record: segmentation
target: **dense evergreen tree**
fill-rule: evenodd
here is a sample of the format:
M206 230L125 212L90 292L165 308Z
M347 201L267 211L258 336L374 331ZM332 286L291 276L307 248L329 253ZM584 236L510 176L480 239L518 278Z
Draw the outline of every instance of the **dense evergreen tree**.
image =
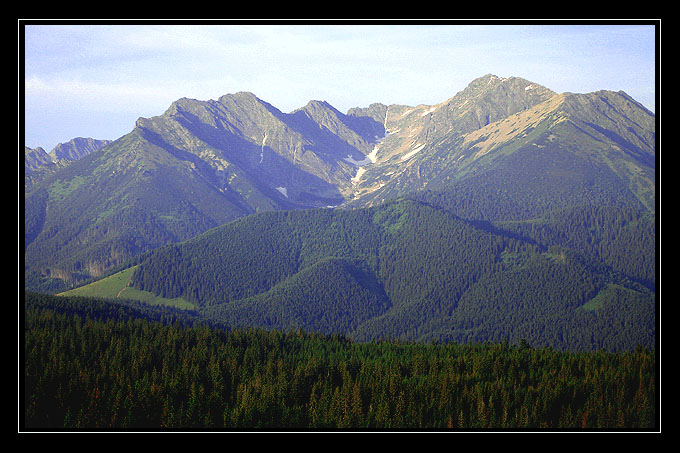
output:
M499 343L455 344L428 344L392 341L357 343L344 336L292 331L288 332L247 329L226 330L180 312L88 299L27 294L25 298L23 403L25 428L31 430L91 429L106 430L253 430L417 429L452 430L490 429L647 430L657 428L655 352L642 348L620 353L592 352L568 352Z

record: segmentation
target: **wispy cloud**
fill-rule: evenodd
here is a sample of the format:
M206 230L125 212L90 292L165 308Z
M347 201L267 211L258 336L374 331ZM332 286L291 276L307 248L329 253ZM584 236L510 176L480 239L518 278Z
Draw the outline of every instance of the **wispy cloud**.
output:
M137 109L150 103L155 104L159 101L166 101L181 91L178 86L172 90L165 86L141 84L137 82L127 83L102 83L73 79L50 79L33 76L25 81L25 95L28 109L32 103L50 103L55 107L60 105L77 106L84 111L97 112L110 112L115 109L124 110Z

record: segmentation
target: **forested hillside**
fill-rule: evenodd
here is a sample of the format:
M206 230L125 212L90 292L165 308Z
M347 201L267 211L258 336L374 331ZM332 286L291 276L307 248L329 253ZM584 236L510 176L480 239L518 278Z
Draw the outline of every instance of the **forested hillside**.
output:
M237 327L255 326L270 329L302 329L345 334L357 340L391 339L459 342L528 340L532 345L577 350L632 350L638 345L653 347L655 335L654 254L653 224L648 215L617 209L577 208L526 222L496 223L463 220L444 209L404 198L373 208L349 210L312 210L264 213L227 224L186 242L160 249L141 262L133 275L132 286L168 298L180 297L197 305L202 316ZM597 224L619 219L612 231ZM627 266L625 258L639 258L637 267Z
M497 227L506 232L511 232L534 241L544 246L558 245L568 247L600 261L613 270L654 290L656 282L656 229L655 212L639 211L632 208L623 207L586 205L571 207L550 212L540 218L525 222L496 222Z
M359 344L342 335L326 335L298 330L287 332L252 329L227 330L200 320L187 312L99 300L28 294L24 297L24 337L23 428L30 430L261 430L408 430L543 429L590 430L605 429L648 430L657 428L655 352L642 348L620 353L592 352L563 352L521 344L429 344L388 341Z

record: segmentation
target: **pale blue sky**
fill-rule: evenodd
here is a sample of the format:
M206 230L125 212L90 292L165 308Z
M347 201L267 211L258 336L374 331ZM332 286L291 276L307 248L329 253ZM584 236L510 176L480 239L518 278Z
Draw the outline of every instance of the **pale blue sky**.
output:
M178 24L110 23L103 25L33 23L25 28L25 69L25 144L33 148L41 146L48 152L59 143L79 136L113 140L131 131L137 118L161 115L174 100L184 97L205 100L247 90L286 113L303 106L311 99L325 100L344 113L351 107L364 107L374 102L411 105L439 103L451 97L476 78L489 73L502 77L519 76L556 91L582 93L604 89L626 92L654 112L655 108L655 26L630 22L554 25L549 22L518 24L412 24L358 23L352 26L323 23L297 24Z

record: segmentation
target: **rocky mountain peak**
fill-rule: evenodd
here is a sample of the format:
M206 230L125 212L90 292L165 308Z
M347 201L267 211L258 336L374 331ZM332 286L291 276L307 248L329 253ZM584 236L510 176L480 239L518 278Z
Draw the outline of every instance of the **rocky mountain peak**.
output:
M99 140L87 137L77 137L65 143L60 143L48 154L55 160L62 159L77 160L97 150L110 143L112 140Z

